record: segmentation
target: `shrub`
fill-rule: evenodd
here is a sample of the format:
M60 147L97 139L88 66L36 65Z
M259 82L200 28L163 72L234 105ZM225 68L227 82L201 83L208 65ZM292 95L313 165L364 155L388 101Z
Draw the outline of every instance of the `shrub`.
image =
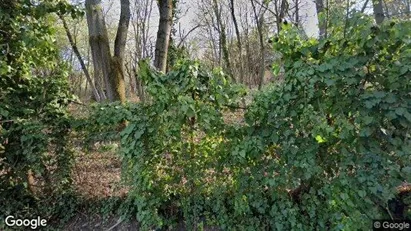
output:
M200 229L204 224L215 225L224 230L310 230L315 229L340 230L369 229L372 219L387 218L403 218L408 215L403 211L395 214L387 203L397 195L397 187L410 178L411 147L410 136L411 115L410 74L410 22L390 22L380 26L373 25L368 17L354 16L347 30L351 37L345 38L339 34L324 41L301 39L297 29L285 25L273 48L282 54L284 63L284 82L266 89L256 97L246 114L246 126L223 124L221 111L223 106L230 103L230 92L237 93L220 72L209 75L196 63L184 62L168 75L162 75L148 68L147 63L141 66L141 75L153 99L151 103L140 108L122 134L122 152L126 176L132 187L131 197L137 207L137 217L144 229L171 225L182 218L188 227Z
M48 13L58 11L50 0L47 4L35 4L28 1L1 1L0 6L0 45L2 51L0 55L0 181L0 219L2 224L5 216L11 214L15 216L26 217L42 214L43 218L50 219L60 215L68 215L67 210L62 213L57 212L60 208L56 202L70 194L70 175L72 160L72 153L68 144L68 133L70 129L70 119L67 112L66 107L71 98L67 82L66 65L60 61L53 37L52 19Z

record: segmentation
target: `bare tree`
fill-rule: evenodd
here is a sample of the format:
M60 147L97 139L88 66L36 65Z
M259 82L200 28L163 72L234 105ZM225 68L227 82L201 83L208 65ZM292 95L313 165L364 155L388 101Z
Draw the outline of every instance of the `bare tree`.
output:
M244 70L242 50L242 46L241 37L239 29L238 24L235 13L235 9L234 0L230 0L230 6L231 16L234 24L236 36L237 38L237 45L239 52L239 61L240 71L239 69L240 75L240 82L244 84Z
M198 39L203 41L203 49L205 49L204 53L203 58L208 61L211 67L222 66L222 56L221 47L219 44L220 37L219 32L216 16L213 10L213 7L209 7L214 3L210 0L200 0L198 3L199 12L197 14L196 20L198 20L195 24L203 24L204 26L200 28L201 32L198 36Z
M83 59L78 49L75 41L70 31L66 21L63 15L59 14L59 17L61 20L70 44L73 50L73 51L77 57L83 71L86 77L87 81L90 86L92 90L93 95L97 102L101 100L101 98L95 86L94 85L90 75L88 69L85 64Z
M228 73L233 79L235 82L235 79L232 74L231 66L228 48L227 39L226 26L222 18L222 7L219 1L217 0L213 0L213 9L216 19L217 26L217 30L219 34L219 39L220 51L222 52L222 56L224 61L225 68Z
M265 73L265 54L264 35L263 31L264 21L264 15L266 11L266 8L262 7L260 7L258 13L255 4L255 0L251 0L252 8L253 8L254 18L257 24L257 29L259 38L260 48L260 63L259 80L258 89L261 89L262 87L263 82Z
M171 33L173 16L172 12L173 12L173 0L158 0L158 5L160 14L159 25L157 36L155 52L155 57L154 64L157 69L163 72L166 72L167 64L167 59L169 43Z

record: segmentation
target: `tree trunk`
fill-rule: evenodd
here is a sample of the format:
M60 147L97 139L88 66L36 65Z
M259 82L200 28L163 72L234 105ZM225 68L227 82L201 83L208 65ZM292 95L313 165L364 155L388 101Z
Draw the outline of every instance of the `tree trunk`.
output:
M86 0L86 10L89 33L89 41L92 53L95 78L99 78L102 74L105 85L106 95L110 102L118 100L122 102L126 102L124 78L123 62L125 46L130 17L129 0L121 0L121 10L119 23L115 43L114 55L112 58L110 51L108 35L103 15L101 0Z
M155 57L154 64L157 69L162 72L166 72L169 41L170 36L172 27L172 22L173 0L158 0L159 11L160 13L159 25L155 49Z
M259 38L260 50L260 65L259 78L258 89L261 90L263 83L265 71L265 50L263 32L263 27L264 19L263 15L264 11L262 14L258 15L255 5L254 0L251 0L251 2L254 14L254 17L256 21L257 25L257 29Z
M326 31L326 21L324 20L322 20L321 14L324 14L324 4L323 0L315 0L316 5L316 9L318 20L319 34L319 38L321 39L325 37Z
M282 0L281 3L280 7L279 12L277 15L277 20L276 18L277 24L278 33L280 33L280 32L282 28L282 24L284 20L285 15L288 11L289 5L287 1L288 0Z
M373 8L375 20L377 24L381 24L384 20L384 13L383 9L382 0L374 0L372 1L373 5Z
M299 0L296 0L295 3L295 25L298 27L300 27L300 4Z
M99 102L101 99L99 93L98 93L96 88L93 83L87 68L81 55L74 41L70 31L66 22L64 18L64 16L60 15L59 16L63 23L63 26L65 30L70 44L73 50L73 51L77 57L83 71L86 77L88 84L90 84L90 86L92 90L93 95L97 102Z
M100 0L86 0L86 11L88 27L89 35L89 41L92 53L94 69L95 78L103 77L105 88L105 92L107 97L110 102L114 101L114 97L115 91L114 86L114 81L110 78L111 70L111 57L108 36L106 27L103 16L103 8Z
M225 66L225 69L229 75L233 80L235 83L235 79L232 73L231 66L227 42L226 29L221 17L221 9L219 9L218 1L217 0L213 0L213 6L219 30L219 34L220 40L219 38L220 47L220 51L221 51Z
M235 29L235 31L237 39L237 46L239 50L239 55L240 73L240 81L243 85L245 83L244 80L244 71L242 50L241 36L239 30L238 24L236 19L235 12L234 0L230 0L230 2L231 14Z
M126 43L128 30L130 19L130 5L129 0L121 0L121 10L119 22L115 41L114 48L114 55L112 58L112 67L113 77L115 89L115 100L119 100L123 103L127 102L126 101L125 85L124 76L124 64L123 64L125 52Z

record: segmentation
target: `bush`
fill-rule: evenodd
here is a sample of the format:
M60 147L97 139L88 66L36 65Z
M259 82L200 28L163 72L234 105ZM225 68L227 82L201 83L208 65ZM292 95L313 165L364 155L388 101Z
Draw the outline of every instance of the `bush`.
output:
M0 219L2 224L5 216L10 214L21 217L27 217L42 214L43 218L52 219L62 215L68 215L67 210L62 213L56 201L71 194L70 187L71 180L70 176L72 160L72 153L68 143L68 135L70 128L70 120L66 108L71 97L67 82L66 65L60 61L54 42L52 25L53 19L47 14L58 10L51 5L45 4L33 4L28 1L1 1L0 6L0 44L2 51L0 57L0 184Z
M230 93L241 93L228 83L219 71L210 76L196 63L184 63L165 76L150 70L145 63L141 68L141 74L153 99L151 103L140 108L122 134L122 151L125 173L132 187L130 195L137 207L137 217L144 229L171 225L183 218L188 227L200 229L204 224L215 225L224 230L302 230L323 229L340 230L369 229L372 219L387 218L403 218L410 215L405 211L394 211L389 203L397 194L397 187L411 178L409 165L411 149L410 134L411 117L410 72L410 22L389 22L380 27L372 24L370 19L363 16L357 16L349 22L355 26L347 28L351 38L345 38L339 35L323 41L301 39L297 30L286 25L273 47L283 54L285 79L283 83L266 89L256 97L246 114L246 126L223 124L221 109L230 103Z
M390 211L388 201L396 195L397 187L411 178L409 165L411 149L410 134L411 116L410 73L408 65L410 58L410 35L409 22L398 23L394 22L386 23L380 27L372 25L369 19L361 16L352 20L358 22L357 26L349 29L350 38L332 37L324 41L310 40L302 40L293 28L287 28L279 37L274 47L283 54L285 65L285 82L258 96L245 117L252 132L245 140L258 140L265 151L251 156L248 152L256 147L243 146L247 153L244 166L261 161L250 169L254 181L248 183L249 173L245 172L237 179L245 184L237 190L238 194L253 198L262 192L255 191L246 193L251 186L266 186L269 197L268 206L258 214L264 217L268 214L271 228L300 229L328 228L337 230L368 229L372 219L387 218L403 218L407 215L402 210L399 217L394 217L394 211ZM247 201L246 205L252 208L252 203ZM265 177L261 177L261 173L267 173Z
M218 173L224 166L220 165L222 156L219 150L224 149L224 124L221 111L228 106L234 107L235 96L245 93L240 86L232 87L224 74L219 69L211 73L205 71L197 62L183 61L175 67L175 70L164 75L150 69L146 62L140 65L140 74L143 79L152 98L151 103L142 106L140 110L133 112L134 117L128 126L122 133L121 144L126 176L132 187L131 196L134 200L137 207L137 216L145 230L153 226L171 225L184 216L190 226L198 222L198 218L203 215L205 198L224 183L227 175Z

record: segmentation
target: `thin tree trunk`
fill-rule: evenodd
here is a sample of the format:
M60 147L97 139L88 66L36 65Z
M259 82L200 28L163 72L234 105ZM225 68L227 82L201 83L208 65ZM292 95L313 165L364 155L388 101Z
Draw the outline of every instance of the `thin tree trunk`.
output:
M363 6L362 7L360 12L363 13L364 13L365 10L368 4L369 0L366 0Z
M248 25L249 27L248 18L248 14L246 14L245 19L245 25L243 25L243 27L245 26L244 30L245 38L245 48L247 60L247 66L246 64L247 70L247 76L248 74L247 83L250 87L252 82L251 67L251 53L249 37L249 32Z
M227 38L225 26L223 22L222 23L221 13L222 13L220 8L219 10L219 6L217 0L213 0L213 6L219 30L220 44L220 51L222 52L222 56L224 61L226 71L233 80L235 83L235 79L232 73L231 66L227 42Z
M169 41L170 36L172 27L172 22L173 0L159 0L158 5L160 13L159 25L155 49L155 56L154 65L158 70L162 72L166 72Z
M344 30L343 36L345 39L346 35L348 25L349 15L350 0L346 0L346 13L345 17Z
M373 0L373 8L375 20L377 24L381 24L384 20L384 13L383 9L382 0Z
M63 26L65 30L70 44L73 50L73 51L77 57L83 71L86 77L88 83L89 83L92 90L93 95L97 102L99 102L101 99L99 94L93 83L87 68L81 55L74 41L67 24L63 16L61 15L59 15L59 17L63 23Z
M323 22L325 21L321 19L321 14L324 14L324 4L323 0L315 0L316 5L316 9L318 21L319 31L319 38L321 39L325 37L326 31L326 22Z
M234 24L236 36L237 38L237 46L239 50L239 55L240 73L240 81L243 85L244 83L244 71L243 60L242 49L242 45L241 38L238 25L235 14L235 11L234 0L230 0L231 16Z
M254 17L257 23L257 29L259 38L260 50L260 71L259 76L258 89L261 90L263 83L265 71L265 50L263 34L263 21L264 19L263 14L258 15L254 2L254 0L251 0L251 2L254 14Z
M278 33L280 32L282 28L282 24L284 20L285 14L287 13L289 6L287 0L282 0L281 3L278 15L276 21L277 21Z
M295 23L297 26L298 28L300 25L300 8L299 4L300 4L299 0L296 0L295 3Z

